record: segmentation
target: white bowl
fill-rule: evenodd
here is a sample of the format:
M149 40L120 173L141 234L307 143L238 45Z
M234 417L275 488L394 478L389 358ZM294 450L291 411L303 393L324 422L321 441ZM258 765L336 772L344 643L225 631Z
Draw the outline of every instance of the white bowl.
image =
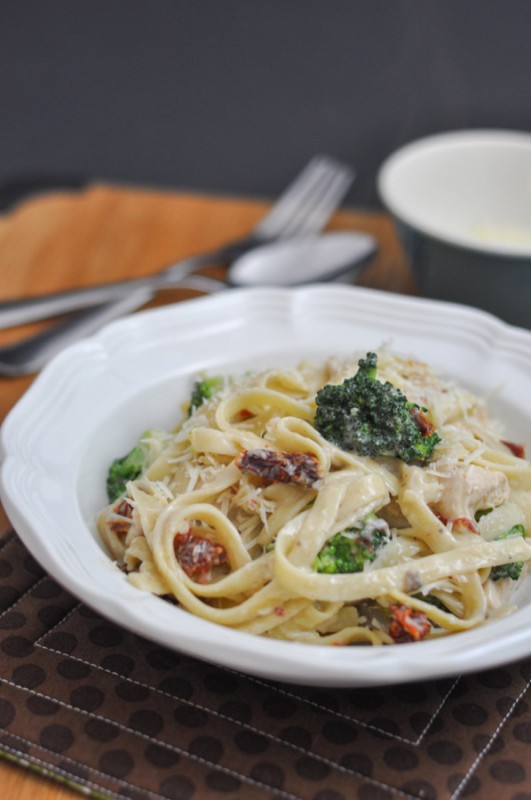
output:
M486 130L454 132L429 137L407 145L390 156L383 164L378 175L378 188L382 201L395 219L419 289L427 296L471 304L487 310L514 324L531 327L528 297L531 286L531 133Z
M114 323L99 333L66 349L44 369L4 422L0 438L0 494L11 521L27 547L51 575L81 600L118 624L160 644L241 671L276 680L330 686L357 686L407 682L484 669L531 654L531 628L528 623L531 598L531 576L514 598L519 610L511 615L471 631L426 642L389 647L324 647L268 639L215 625L132 586L107 553L94 525L97 512L106 503L105 480L108 465L116 455L127 451L142 431L151 426L170 427L178 421L181 407L199 370L216 374L296 364L304 358L319 363L331 354L346 355L390 344L397 352L412 353L478 394L491 397L492 414L506 424L507 437L530 446L531 333L511 327L478 310L364 289L321 285L298 290L237 290L137 314Z

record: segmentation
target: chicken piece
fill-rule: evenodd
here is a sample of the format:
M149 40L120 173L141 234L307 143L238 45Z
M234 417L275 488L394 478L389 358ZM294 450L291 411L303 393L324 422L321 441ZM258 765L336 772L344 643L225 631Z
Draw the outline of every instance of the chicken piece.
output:
M442 480L442 491L440 497L434 506L434 511L442 517L450 520L466 518L473 519L477 510L494 508L507 501L510 495L510 488L508 480L504 473L473 465L463 466L455 465L449 469L446 475Z

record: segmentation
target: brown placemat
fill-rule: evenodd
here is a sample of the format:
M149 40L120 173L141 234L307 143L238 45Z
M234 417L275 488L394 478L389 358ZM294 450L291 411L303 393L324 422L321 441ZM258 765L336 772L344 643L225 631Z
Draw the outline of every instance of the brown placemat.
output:
M161 648L110 623L73 598L40 568L13 532L0 541L0 749L7 756L96 796L137 800L173 800L233 798L239 800L385 800L396 798L420 800L455 800L462 797L531 800L531 768L526 767L531 745L531 712L526 698L531 676L531 660L471 676L409 685L391 685L385 688L332 690L275 683L243 675Z

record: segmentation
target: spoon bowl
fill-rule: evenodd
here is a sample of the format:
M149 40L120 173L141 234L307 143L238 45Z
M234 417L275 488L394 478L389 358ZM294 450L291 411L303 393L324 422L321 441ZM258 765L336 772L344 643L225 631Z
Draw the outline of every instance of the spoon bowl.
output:
M227 282L229 286L251 287L256 286L295 286L310 283L336 280L347 275L354 278L376 251L376 243L373 237L367 234L358 232L331 232L320 235L316 235L276 242L253 249L236 260L229 269L227 275Z

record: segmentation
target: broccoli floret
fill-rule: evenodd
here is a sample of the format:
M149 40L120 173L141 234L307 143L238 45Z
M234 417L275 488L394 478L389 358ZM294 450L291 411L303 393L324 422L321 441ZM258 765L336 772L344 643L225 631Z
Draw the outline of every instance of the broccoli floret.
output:
M382 383L376 379L377 355L369 352L366 358L358 362L359 368L357 374L338 385L328 384L318 391L316 397L317 406L314 424L323 437L342 449L356 452L361 455L373 457L384 455L397 456L406 462L418 461L424 463L428 461L435 446L441 439L425 415L426 409L410 402L401 391L388 382Z
M363 571L365 563L374 561L379 550L389 541L390 534L388 524L374 515L368 515L365 519L361 528L349 528L331 538L315 559L313 566L317 572L330 574L343 573L350 573Z
M518 561L496 566L492 568L490 575L491 580L496 581L506 578L516 581L520 578L524 564L522 561ZM523 525L518 524L514 526L508 531L495 538L498 540L509 538L509 537L518 535L524 538L526 537L526 532Z
M212 377L195 381L192 391L189 410L189 415L192 415L203 403L214 395L223 383L223 377Z
M106 484L109 501L112 502L119 498L125 491L127 482L136 479L152 463L163 448L167 439L167 434L160 430L150 430L143 433L137 444L123 457L115 459L109 467Z
M127 482L135 479L140 475L143 469L145 460L145 454L143 448L138 444L128 453L124 457L115 459L112 463L109 469L106 484L109 501L112 502L117 499L124 493Z
M444 612L448 612L448 608L439 598L434 595L430 593L425 595L421 593L413 594L413 597L431 605L435 607Z

